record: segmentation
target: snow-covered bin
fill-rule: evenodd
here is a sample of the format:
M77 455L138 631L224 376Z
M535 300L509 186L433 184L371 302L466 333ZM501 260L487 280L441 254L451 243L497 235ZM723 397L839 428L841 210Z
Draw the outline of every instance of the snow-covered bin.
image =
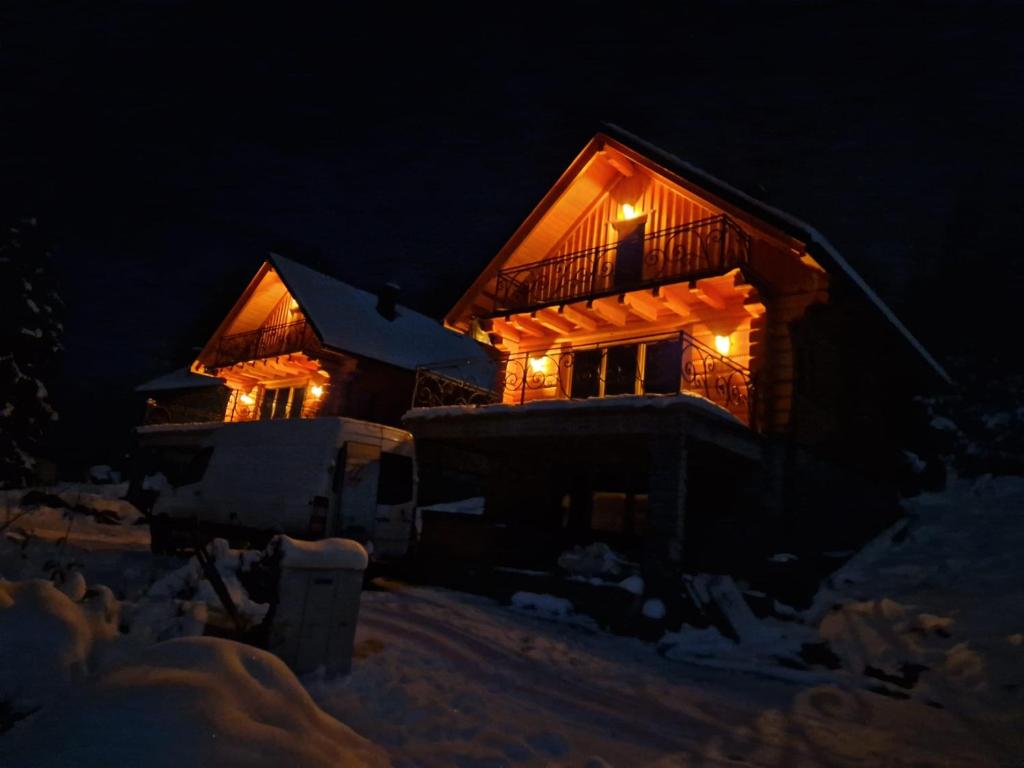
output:
M363 577L368 561L367 553L359 543L351 540L335 538L312 542L295 540L281 535L278 539L281 555L281 571L278 589L278 600L268 640L268 648L298 673L309 672L323 666L329 674L347 673L350 669Z

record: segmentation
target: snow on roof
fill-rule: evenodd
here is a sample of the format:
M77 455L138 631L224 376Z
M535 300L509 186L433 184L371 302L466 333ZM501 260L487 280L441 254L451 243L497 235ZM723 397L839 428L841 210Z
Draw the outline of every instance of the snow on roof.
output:
M521 414L545 411L594 409L661 409L675 407L693 408L739 424L744 424L734 414L700 394L689 392L670 395L623 395L573 400L555 399L534 401L522 404L499 403L480 405L454 405L412 409L404 415L403 420L423 420L455 416L480 416L498 414Z
M219 386L223 384L222 380L218 378L192 373L185 366L161 375L136 387L135 392L143 392L193 388Z
M377 296L323 274L276 254L271 254L270 260L293 297L302 308L324 345L343 352L351 353L410 370L420 365L451 359L484 360L489 357L485 347L471 338L447 329L437 321L397 304L395 320L388 320L377 311Z
M816 229L799 218L759 200L702 169L672 154L612 123L605 123L609 137L620 141L656 162L661 162L668 168L747 209L804 241L807 249L814 256L823 255L859 289L944 381L952 384L952 378L897 317L891 309L840 254L836 248Z

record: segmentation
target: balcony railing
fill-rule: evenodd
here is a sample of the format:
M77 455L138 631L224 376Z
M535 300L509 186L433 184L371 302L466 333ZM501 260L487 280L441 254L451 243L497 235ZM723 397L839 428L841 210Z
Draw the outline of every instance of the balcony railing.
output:
M500 271L497 277L495 303L495 312L518 311L553 303L584 299L619 290L631 290L680 279L696 279L722 273L750 262L750 237L725 214L670 228L636 235L613 243Z
M305 320L262 327L256 330L223 337L214 352L213 359L206 364L212 368L223 367L246 361L272 357L303 350L314 341L314 334Z
M454 405L481 405L500 402L519 404L538 400L581 399L619 395L668 395L688 392L698 394L729 411L753 428L755 387L750 370L733 359L723 355L684 332L579 346L558 351L522 352L505 356L488 367L477 362L451 361L418 368L412 408Z

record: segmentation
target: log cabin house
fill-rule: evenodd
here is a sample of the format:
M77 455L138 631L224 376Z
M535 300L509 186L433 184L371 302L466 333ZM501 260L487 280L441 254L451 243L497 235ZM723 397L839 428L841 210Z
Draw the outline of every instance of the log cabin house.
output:
M440 323L396 303L397 287L390 284L374 295L273 253L263 264L192 363L137 387L146 402L142 426L137 428L137 457L144 466L132 473L137 476L157 466L187 475L192 454L210 430L230 423L266 419L287 419L341 416L397 426L411 401L417 368L426 361L443 357L462 357L472 360L488 359L488 351L478 342L443 327Z
M476 361L442 360L420 368L413 405L404 422L417 439L423 502L479 495L485 497L485 513L467 528L439 535L456 555L528 567L547 566L569 545L602 540L642 562L649 584L677 582L681 568L727 570L773 551L844 546L871 533L895 508L898 458L913 393L949 381L944 371L833 247L813 228L612 125L591 140L446 316L447 326L490 344L501 359L494 371L483 371Z

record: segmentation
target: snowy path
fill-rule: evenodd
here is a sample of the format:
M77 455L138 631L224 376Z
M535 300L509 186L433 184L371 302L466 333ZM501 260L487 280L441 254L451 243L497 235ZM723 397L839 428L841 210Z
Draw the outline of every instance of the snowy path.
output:
M897 701L873 693L834 686L807 686L673 662L660 657L652 646L631 639L608 636L583 626L554 622L512 611L485 599L437 589L411 588L387 581L364 595L354 672L348 679L337 681L305 680L310 690L325 709L389 751L397 766L605 765L624 766L765 765L851 765L933 766L998 764L973 731L950 714L913 701Z

